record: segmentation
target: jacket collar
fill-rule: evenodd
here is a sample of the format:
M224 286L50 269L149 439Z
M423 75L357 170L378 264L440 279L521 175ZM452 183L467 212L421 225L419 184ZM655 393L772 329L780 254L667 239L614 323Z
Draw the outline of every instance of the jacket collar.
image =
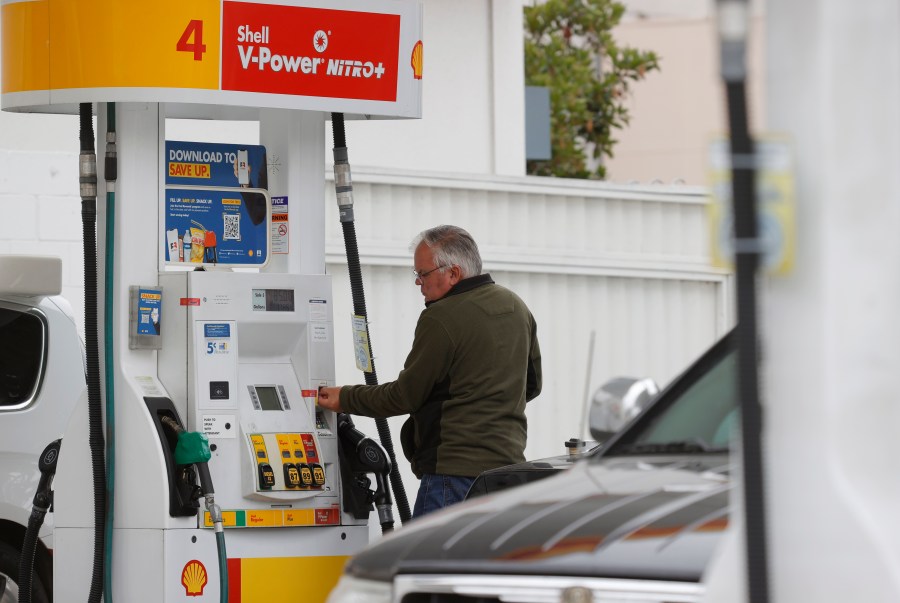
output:
M477 276L467 278L460 281L455 285L442 297L425 303L426 308L432 304L451 296L467 292L475 289L481 286L494 283L489 273L485 273Z

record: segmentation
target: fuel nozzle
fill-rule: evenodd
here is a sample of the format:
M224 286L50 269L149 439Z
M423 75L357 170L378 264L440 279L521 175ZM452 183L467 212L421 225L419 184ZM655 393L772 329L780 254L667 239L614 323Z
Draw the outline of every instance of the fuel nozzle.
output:
M49 444L44 450L39 458L38 467L41 475L33 501L34 507L45 512L50 509L52 502L52 493L51 486L55 474L61 446L61 439L57 439Z
M383 526L393 526L393 505L388 484L387 477L391 470L391 463L386 453L378 444L356 428L348 414L340 413L337 420L339 437L356 452L355 463L367 472L373 473L375 477L376 488L373 496L373 500L379 517L379 523Z
M195 465L200 483L200 493L204 498L206 507L217 532L223 530L221 511L214 498L214 489L208 466L211 455L207 435L197 432L189 432L182 429L178 432L178 439L175 451L175 462L179 465Z

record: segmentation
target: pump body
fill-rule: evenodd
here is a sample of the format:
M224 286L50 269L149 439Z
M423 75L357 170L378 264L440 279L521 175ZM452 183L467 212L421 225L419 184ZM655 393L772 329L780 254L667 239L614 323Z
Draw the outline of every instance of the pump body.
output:
M172 427L206 435L212 455L207 464L224 521L229 601L324 600L349 557L368 543L367 513L345 500L336 416L316 408L317 386L335 384L331 281L325 274L324 127L329 112L388 117L419 117L421 110L421 65L411 67L410 58L421 43L422 8L418 2L292 2L276 5L221 1L202 6L188 20L168 1L138 11L102 0L73 13L61 3L6 2L2 7L4 45L21 51L3 54L3 110L71 113L76 103L92 105L99 133L114 126L118 166L98 162L96 197L115 191L115 213L97 204L99 276L112 295L100 307L112 313L100 336L114 352L110 367L115 413L104 413L106 435L116 441L110 467L113 514L104 570L109 578L104 599L134 602L216 601L221 595L213 521L202 507L196 466L179 464ZM54 598L69 601L86 599L96 561L88 554L95 542L87 402L80 403L70 417L54 485ZM168 118L234 119L259 121L259 155L241 143L232 169L210 141L188 141L199 154L169 157ZM103 49L105 36L68 36L85 24L114 28L135 43ZM50 54L47 62L23 60L42 49ZM153 69L133 69L152 60ZM117 169L114 184L106 171ZM98 55L109 61L87 63Z

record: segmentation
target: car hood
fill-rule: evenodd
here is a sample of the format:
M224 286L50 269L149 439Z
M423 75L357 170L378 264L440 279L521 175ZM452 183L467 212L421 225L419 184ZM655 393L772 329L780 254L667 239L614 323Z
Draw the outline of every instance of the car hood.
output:
M533 574L690 581L699 581L728 521L729 495L731 490L730 467L725 453L677 456L615 457L585 460L558 475L492 495L480 497L410 522L359 553L348 563L347 572L361 578L389 581L398 573Z

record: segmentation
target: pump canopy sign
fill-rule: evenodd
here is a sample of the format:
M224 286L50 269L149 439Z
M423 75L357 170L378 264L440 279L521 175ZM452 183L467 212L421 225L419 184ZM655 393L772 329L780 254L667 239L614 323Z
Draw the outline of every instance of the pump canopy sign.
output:
M263 92L298 95L395 101L397 94L398 39L400 31L400 15L330 10L324 9L227 2L223 13L222 88L226 90Z
M4 109L29 108L88 102L165 102L298 109L389 117L421 117L423 62L422 25L424 8L419 0L273 0L269 1L205 0L198 2L158 0L152 3L134 3L109 0L82 0L75 5L71 0L0 0L3 51L0 55L0 103ZM91 31L115 31L115 37L87 35L82 24L91 23Z

